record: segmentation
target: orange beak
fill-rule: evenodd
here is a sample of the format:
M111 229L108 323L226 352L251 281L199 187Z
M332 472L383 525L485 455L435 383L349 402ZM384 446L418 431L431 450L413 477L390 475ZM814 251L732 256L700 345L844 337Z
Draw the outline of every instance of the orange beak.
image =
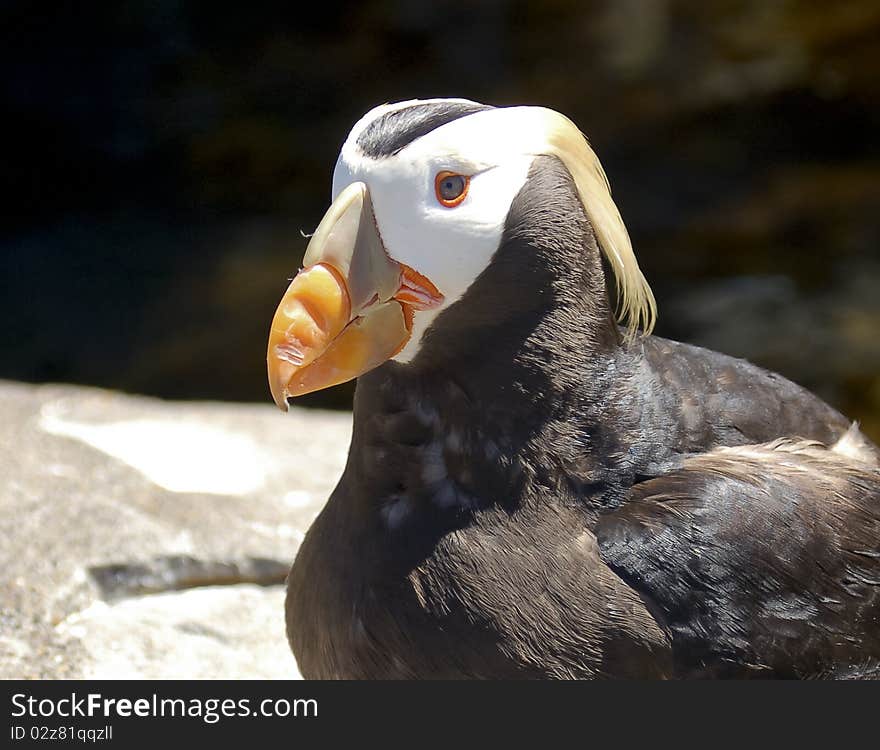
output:
M407 266L393 260L387 255L379 235L367 187L358 181L348 186L331 205L310 241L303 261L304 267L289 285L273 317L268 341L267 364L270 389L276 405L287 411L287 399L348 381L376 367L397 354L411 338L413 311L439 306L444 297L430 281Z

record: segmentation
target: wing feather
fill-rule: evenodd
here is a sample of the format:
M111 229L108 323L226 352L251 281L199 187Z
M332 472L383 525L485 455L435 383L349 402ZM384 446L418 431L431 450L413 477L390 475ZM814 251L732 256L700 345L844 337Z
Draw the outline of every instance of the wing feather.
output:
M871 452L852 449L862 444L854 427L832 449L816 442L782 439L766 444L724 448L688 458L680 469L636 485L627 504L601 518L597 531L602 559L653 606L652 613L672 635L677 672L682 676L701 675L803 677L880 677L880 471Z

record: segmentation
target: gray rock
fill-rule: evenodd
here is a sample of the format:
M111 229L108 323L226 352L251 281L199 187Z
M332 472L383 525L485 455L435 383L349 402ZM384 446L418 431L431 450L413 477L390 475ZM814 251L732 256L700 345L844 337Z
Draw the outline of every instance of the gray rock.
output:
M299 676L284 637L283 577L312 518L321 507L343 469L350 436L350 414L293 409L285 417L272 406L170 402L72 386L32 386L0 381L0 532L4 541L0 556L0 678L262 678Z

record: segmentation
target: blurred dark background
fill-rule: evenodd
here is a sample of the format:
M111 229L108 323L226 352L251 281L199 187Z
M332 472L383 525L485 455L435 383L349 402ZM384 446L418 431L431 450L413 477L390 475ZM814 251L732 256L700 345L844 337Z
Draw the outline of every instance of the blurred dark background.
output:
M880 7L877 0L812 1L580 0L545 2L369 0L353 3L118 1L110 3L4 2L0 7L4 137L0 377L32 381L73 381L171 397L269 401L263 365L268 322L306 245L299 231L313 229L328 204L331 172L340 143L355 120L376 103L414 97L462 96L497 104L538 103L561 110L581 125L604 162L637 251L661 305L658 333L748 357L817 391L880 438ZM351 389L320 395L317 403L345 405Z

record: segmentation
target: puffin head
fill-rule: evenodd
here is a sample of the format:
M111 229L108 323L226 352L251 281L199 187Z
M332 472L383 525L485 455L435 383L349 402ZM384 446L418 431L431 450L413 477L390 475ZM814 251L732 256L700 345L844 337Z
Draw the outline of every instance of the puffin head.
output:
M270 387L276 404L286 411L287 399L351 380L391 359L404 364L417 361L424 339L445 309L455 306L500 252L516 199L525 186L536 158L556 157L571 177L578 199L617 283L619 313L632 334L639 328L650 332L656 311L653 295L639 268L627 232L613 200L602 166L578 128L567 117L546 108L523 106L497 108L462 99L411 100L374 108L355 124L341 150L333 175L332 203L309 242L301 269L283 296L271 324L267 358Z

